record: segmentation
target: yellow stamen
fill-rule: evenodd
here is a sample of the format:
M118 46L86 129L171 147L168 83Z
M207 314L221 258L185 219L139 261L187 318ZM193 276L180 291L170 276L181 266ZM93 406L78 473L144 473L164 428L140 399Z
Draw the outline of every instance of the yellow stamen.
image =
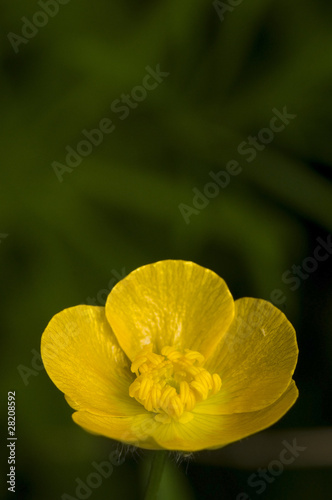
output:
M129 388L129 395L142 404L147 411L154 412L156 422L169 423L173 419L181 423L188 423L193 417L192 411L198 402L202 401L219 392L222 384L219 374L211 374L203 367L205 359L201 353L187 349L183 352L179 351L173 346L167 346L163 347L160 354L153 353L151 345L144 347L132 362L131 371L136 374L136 378Z

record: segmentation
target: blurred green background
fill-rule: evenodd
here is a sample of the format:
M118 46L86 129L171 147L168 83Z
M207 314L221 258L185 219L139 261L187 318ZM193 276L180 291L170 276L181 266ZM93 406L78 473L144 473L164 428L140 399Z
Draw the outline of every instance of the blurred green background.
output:
M94 470L91 463L103 461L118 444L86 433L70 421L71 409L43 370L38 356L42 331L52 316L64 308L82 303L103 305L113 283L141 265L168 258L191 260L215 271L226 280L234 297L251 296L274 300L292 322L298 333L300 357L295 376L301 395L293 409L260 440L259 450L254 437L216 452L199 453L189 462L171 466L163 498L242 500L240 494L245 491L250 499L330 498L330 457L322 456L314 437L304 457L269 484L261 496L248 483L248 476L278 457L284 434L294 439L304 427L309 433L331 425L332 305L332 256L320 262L311 260L320 241L331 242L332 218L332 31L332 4L327 0L229 0L225 2L149 0L42 2L1 2L1 133L2 155L0 235L1 284L2 420L6 429L6 392L16 391L17 417L17 498L29 500L60 499L65 492L75 498L76 477L84 480ZM144 453L128 454L124 464L114 468L113 475L91 493L91 498L141 498ZM224 171L231 160L238 161L240 172L215 194L210 173ZM277 109L281 114L285 107L292 116L279 132L267 132ZM92 130L109 123L111 119L113 132L93 135L96 145L80 144ZM65 163L67 152L78 149L84 153L73 168ZM260 139L249 154L247 142L257 134ZM303 276L294 281L294 266L301 266ZM165 75L153 78L145 75L159 70ZM271 432L280 440L271 448ZM3 477L8 473L5 452ZM312 270L303 272L303 263Z

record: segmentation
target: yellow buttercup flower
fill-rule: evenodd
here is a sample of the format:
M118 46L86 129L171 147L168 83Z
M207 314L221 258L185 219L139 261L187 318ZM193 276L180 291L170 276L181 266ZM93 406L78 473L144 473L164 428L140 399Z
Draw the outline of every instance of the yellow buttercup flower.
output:
M251 298L244 298L234 301L223 279L211 271L191 262L168 260L137 268L113 288L104 307L82 305L64 310L53 317L42 336L41 353L46 371L57 387L64 393L68 403L77 411L73 415L74 421L88 431L144 448L191 451L221 447L268 427L281 418L295 402L298 392L292 377L297 361L298 352L295 331L283 313L267 301Z

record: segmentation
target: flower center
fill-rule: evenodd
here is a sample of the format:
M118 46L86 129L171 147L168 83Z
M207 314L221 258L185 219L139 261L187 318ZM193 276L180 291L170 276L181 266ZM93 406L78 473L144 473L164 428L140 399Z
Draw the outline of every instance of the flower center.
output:
M169 424L172 418L184 423L190 421L193 417L191 412L198 402L205 400L210 396L219 392L222 383L218 374L210 374L203 366L205 359L203 355L198 352L187 349L183 352L177 351L175 347L165 346L161 351L161 356L153 352L151 344L143 349L135 358L130 369L135 373L137 378L129 387L129 395L143 405L146 410L156 413L155 420Z

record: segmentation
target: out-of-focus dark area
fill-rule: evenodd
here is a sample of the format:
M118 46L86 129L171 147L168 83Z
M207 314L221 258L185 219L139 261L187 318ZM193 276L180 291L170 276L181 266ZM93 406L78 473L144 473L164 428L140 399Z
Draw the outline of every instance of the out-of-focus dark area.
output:
M117 443L86 433L71 421L71 410L43 369L39 356L41 335L50 318L62 309L81 303L103 305L113 284L140 265L168 258L190 260L213 270L225 279L235 298L250 296L268 299L284 311L297 330L300 355L295 377L301 397L287 415L268 431L216 452L201 452L187 462L169 467L162 499L294 499L331 498L331 456L322 445L331 450L332 282L332 30L332 4L326 0L233 0L213 2L199 1L101 1L50 0L11 2L7 0L0 5L1 40L1 181L0 185L1 345L2 419L6 429L7 391L16 392L16 495L4 490L3 497L35 500L77 498L77 477L84 482L94 470L93 462L105 461ZM141 499L144 452L127 456L125 461L86 496L95 500L110 498ZM291 465L279 461L285 440L292 445L294 438L302 449ZM2 441L5 469L8 474L6 441ZM267 470L265 477L259 476L261 468Z

